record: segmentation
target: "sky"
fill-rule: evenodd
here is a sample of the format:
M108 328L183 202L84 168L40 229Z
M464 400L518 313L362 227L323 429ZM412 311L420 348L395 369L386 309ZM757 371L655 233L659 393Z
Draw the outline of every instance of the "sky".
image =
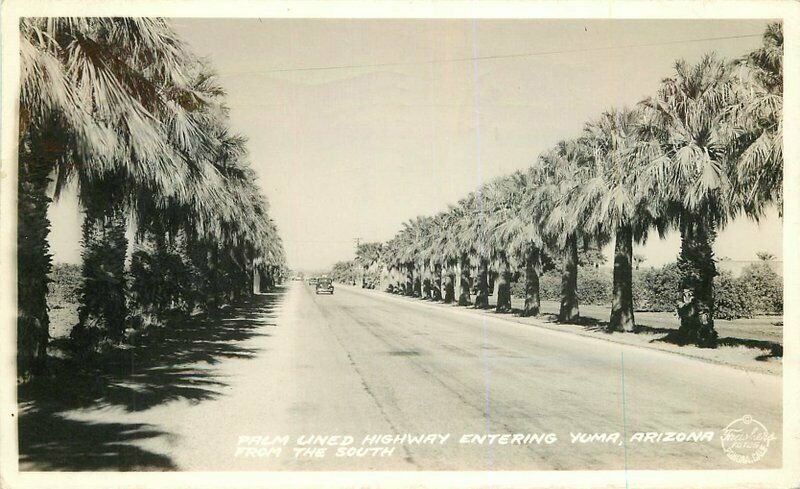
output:
M248 138L249 162L256 171L284 241L290 267L300 270L320 270L353 256L355 241L383 241L392 237L408 219L442 211L482 183L531 165L542 151L579 134L584 124L611 107L630 107L656 91L661 80L670 75L676 58L695 61L711 50L724 57L738 57L757 47L766 22L741 20L705 21L494 20L256 19L173 19L171 24L196 54L209 60L227 94L233 130ZM717 256L738 260L753 260L757 251L766 250L782 259L782 224L774 209L758 223L737 219L719 234L715 249ZM51 209L54 261L79 262L79 207L69 193ZM664 241L655 236L637 250L653 267L676 260L680 238L673 232Z

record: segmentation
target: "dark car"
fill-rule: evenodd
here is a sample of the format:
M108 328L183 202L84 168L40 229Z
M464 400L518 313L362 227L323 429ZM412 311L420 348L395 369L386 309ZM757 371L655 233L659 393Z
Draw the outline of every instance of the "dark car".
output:
M312 277L308 279L308 284L311 285L316 285L317 283L317 279L316 277Z
M325 293L334 294L334 288L331 278L318 278L316 285L316 294Z

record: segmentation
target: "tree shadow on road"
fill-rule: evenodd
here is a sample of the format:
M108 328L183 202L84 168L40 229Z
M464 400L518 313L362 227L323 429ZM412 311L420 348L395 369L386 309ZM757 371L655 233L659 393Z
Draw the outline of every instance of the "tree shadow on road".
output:
M254 357L259 351L242 345L244 341L257 336L268 336L285 290L279 286L273 292L256 296L224 311L216 317L197 315L186 321L176 322L138 338L129 347L113 349L86 362L79 362L66 356L51 358L50 375L35 379L18 387L20 411L19 428L20 465L33 470L169 470L175 468L169 457L148 451L135 444L143 440L170 435L151 425L139 423L108 423L79 421L69 416L71 410L115 407L130 412L141 411L176 400L198 403L219 397L226 383L216 372L215 365L226 359L246 359ZM53 342L56 349L65 347L63 340Z
M168 434L150 425L139 423L89 423L67 419L50 409L34 408L23 413L19 421L20 443L20 470L24 471L27 467L39 471L111 471L175 470L174 465L169 457L148 451L132 443Z

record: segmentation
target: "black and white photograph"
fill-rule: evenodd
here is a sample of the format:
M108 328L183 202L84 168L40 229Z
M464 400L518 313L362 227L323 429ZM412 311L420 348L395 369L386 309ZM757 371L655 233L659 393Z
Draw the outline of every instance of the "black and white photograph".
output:
M226 488L261 483L338 487L797 487L797 313L791 299L797 292L797 145L798 3L705 2L703 10L652 2L585 2L586 9L548 10L533 1L492 11L492 4L415 2L392 9L292 9L284 3L143 2L139 12L128 2L11 2L3 5L2 292L2 485L9 487L173 487L193 481Z

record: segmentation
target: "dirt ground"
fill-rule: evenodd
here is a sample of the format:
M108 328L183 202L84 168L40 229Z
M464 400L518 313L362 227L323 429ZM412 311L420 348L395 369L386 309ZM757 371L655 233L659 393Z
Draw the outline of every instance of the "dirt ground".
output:
M52 298L48 298L50 325L50 334L52 338L59 338L68 336L72 328L78 321L78 304L64 301L53 301Z

